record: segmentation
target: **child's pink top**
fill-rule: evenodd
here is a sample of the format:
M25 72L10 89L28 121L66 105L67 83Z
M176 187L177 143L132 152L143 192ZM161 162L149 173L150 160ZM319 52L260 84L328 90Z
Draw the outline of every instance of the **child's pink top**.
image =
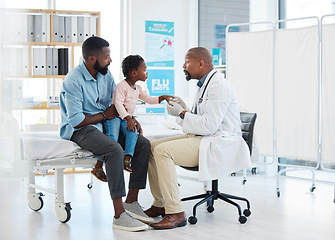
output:
M116 109L121 119L124 120L125 117L129 115L133 115L135 111L136 105L137 100L140 99L147 103L151 104L155 104L159 103L159 97L157 96L152 96L148 95L145 91L143 91L142 87L138 85L136 85L136 90L129 86L129 84L124 80L123 80L119 83L118 83L114 90L113 95L112 103L115 104Z

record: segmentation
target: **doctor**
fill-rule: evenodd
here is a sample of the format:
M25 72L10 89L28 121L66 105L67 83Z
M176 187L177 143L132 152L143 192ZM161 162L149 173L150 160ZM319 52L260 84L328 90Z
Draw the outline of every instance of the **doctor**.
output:
M183 66L187 81L194 79L199 80L197 84L199 88L191 112L186 106L182 99L177 97L168 104L168 111L171 115L175 116L185 135L153 141L151 145L151 152L148 173L151 191L154 198L152 206L144 212L149 216L154 217L166 214L160 222L151 224L154 229L169 229L186 225L186 218L178 187L175 165L191 167L199 166L199 180L204 181L216 179L250 166L249 149L242 137L240 126L240 115L235 92L230 83L214 70L211 55L207 49L200 47L189 49L185 57L185 62Z

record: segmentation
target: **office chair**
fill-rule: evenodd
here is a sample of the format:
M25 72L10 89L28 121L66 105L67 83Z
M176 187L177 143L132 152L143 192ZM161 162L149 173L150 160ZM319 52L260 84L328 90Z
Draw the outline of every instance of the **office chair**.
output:
M195 204L193 208L193 216L188 217L188 222L191 224L196 224L197 220L196 215L196 211L197 207L206 202L207 202L207 211L211 213L214 211L214 200L220 199L224 201L237 207L239 216L239 221L242 225L247 221L247 217L251 215L250 206L249 201L245 198L240 197L231 195L224 193L220 193L218 190L218 179L212 181L212 190L208 191L204 194L197 195L181 199L181 201L185 201L197 199L203 199ZM248 146L250 151L250 156L252 153L253 131L254 129L255 121L257 117L257 113L249 113L241 112L240 116L242 124L241 126L242 134L243 139L245 140ZM241 206L230 199L245 201L247 205L247 209L243 210L243 216L241 210ZM180 166L186 169L193 171L198 171L198 167L186 167Z

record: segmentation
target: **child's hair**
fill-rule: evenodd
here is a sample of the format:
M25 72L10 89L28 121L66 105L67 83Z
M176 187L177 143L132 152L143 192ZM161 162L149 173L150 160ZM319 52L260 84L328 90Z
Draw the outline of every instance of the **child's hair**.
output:
M127 77L128 73L135 69L136 70L137 70L139 66L144 60L140 55L128 55L122 62L122 71L124 76Z

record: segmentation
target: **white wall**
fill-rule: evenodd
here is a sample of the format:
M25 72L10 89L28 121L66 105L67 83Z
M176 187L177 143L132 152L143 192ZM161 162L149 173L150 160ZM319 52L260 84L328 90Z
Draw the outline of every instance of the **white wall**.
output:
M274 23L278 20L278 0L250 0L250 22L259 22L270 21Z
M198 46L198 0L172 0L168 1L164 0L126 0L121 2L121 51L120 55L122 59L130 54L139 54L145 58L145 21L163 21L174 22L175 39L175 95L177 95L186 98L195 91L191 88L195 83L187 83L182 68L184 61L184 57L187 50L192 47Z

